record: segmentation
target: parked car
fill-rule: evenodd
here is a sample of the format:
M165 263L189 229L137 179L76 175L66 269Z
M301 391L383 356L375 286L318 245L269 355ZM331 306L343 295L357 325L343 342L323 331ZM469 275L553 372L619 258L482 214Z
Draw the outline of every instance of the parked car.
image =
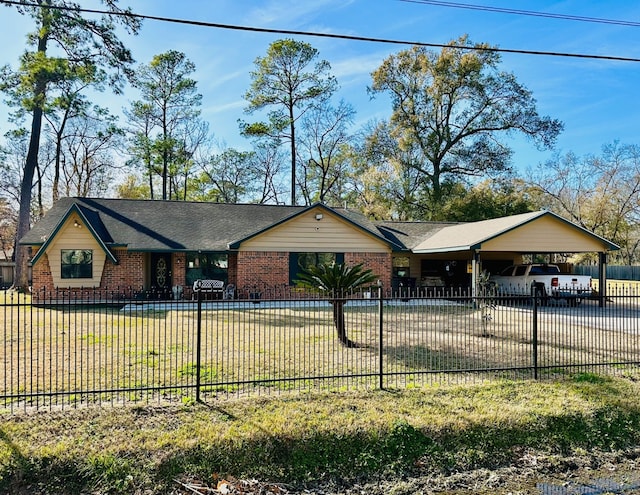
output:
M576 305L591 294L591 276L585 275L563 274L557 265L549 264L520 264L510 266L502 271L499 275L491 275L490 280L502 295L535 295L541 297L545 300L549 298L564 299L571 305Z

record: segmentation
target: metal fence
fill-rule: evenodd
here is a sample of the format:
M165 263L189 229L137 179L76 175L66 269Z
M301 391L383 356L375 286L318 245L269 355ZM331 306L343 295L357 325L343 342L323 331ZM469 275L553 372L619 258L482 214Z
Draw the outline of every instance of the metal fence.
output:
M605 305L597 299L586 299L576 306L565 301L528 297L473 297L461 292L418 292L392 294L374 290L333 299L302 293L261 294L261 299L145 301L122 298L123 292L63 291L27 296L8 292L0 294L0 319L3 330L0 352L0 411L11 412L24 409L77 407L84 404L141 401L210 401L220 396L281 393L287 391L329 390L418 387L432 382L475 382L498 379L543 379L578 372L635 373L640 362L640 295L624 289L609 295ZM344 302L345 331L354 346L344 346L337 337L334 304Z
M640 266L634 265L607 265L606 269L608 278L612 280L625 280L640 281ZM574 265L571 272L580 275L588 275L597 280L599 276L600 267L596 265Z

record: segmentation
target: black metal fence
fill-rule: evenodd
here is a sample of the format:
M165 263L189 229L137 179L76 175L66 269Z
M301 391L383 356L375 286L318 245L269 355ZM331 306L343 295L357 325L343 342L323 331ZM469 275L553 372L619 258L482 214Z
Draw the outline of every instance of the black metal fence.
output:
M417 387L436 382L548 378L576 372L635 373L640 362L640 295L626 288L610 292L605 305L597 299L583 299L578 306L565 301L532 297L471 296L462 292L415 292L399 294L384 293L376 289L334 299L298 292L262 294L260 299L142 301L123 297L124 292L62 291L27 296L9 292L0 293L0 324L3 330L0 352L0 411L11 412L22 409L75 407L83 404L140 401L207 401L219 396L280 393L290 391ZM335 306L344 302L344 330L353 347L344 345L337 336Z

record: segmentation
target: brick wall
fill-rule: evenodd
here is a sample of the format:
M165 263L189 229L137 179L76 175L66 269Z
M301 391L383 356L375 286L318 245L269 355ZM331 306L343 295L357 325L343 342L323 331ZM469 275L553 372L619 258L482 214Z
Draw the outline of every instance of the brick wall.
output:
M131 287L137 290L141 288L145 285L145 268L146 258L145 253L137 252L131 252L124 250L115 250L114 254L119 263L116 265L107 260L105 264L101 279L100 288L113 290L127 288Z
M387 288L391 288L392 268L392 257L390 253L345 253L345 263L348 265L354 265L362 263L365 269L371 269L376 276L382 281L383 287Z
M228 283L234 283L239 290L247 292L251 289L256 288L261 291L289 286L289 252L272 252L248 251L229 254L229 272ZM116 250L114 253L120 263L116 265L106 260L99 289L118 290L129 296L128 289L139 290L145 286L145 275L146 257L145 253ZM382 253L345 253L345 263L352 265L363 263L366 268L370 268L380 279L385 287L391 287L392 259L390 254ZM45 289L50 292L55 289L46 253L33 268L33 281L34 291ZM173 285L184 286L186 257L184 253L175 253L172 258Z
M228 283L238 286L238 253L228 253Z
M186 283L186 253L174 253L172 256L172 285L177 286L184 286Z
M105 262L98 290L118 291L130 297L129 289L136 291L144 286L145 258L145 253L132 253L125 250L117 250L113 253L119 261L117 265L108 260ZM87 289L69 289L65 287L55 287L53 280L48 257L46 252L32 268L32 280L34 297L44 294L50 295L57 289L64 289L67 296L74 298L82 298L86 296Z
M237 274L233 280L230 273L229 281L236 280L236 284L239 289L256 287L260 289L284 287L289 285L289 253L283 252L239 252L237 260ZM391 287L392 263L391 253L345 253L345 263L352 265L363 263L365 268L370 268L381 281L385 287ZM232 264L230 259L230 269Z
M46 253L39 258L36 264L32 266L32 285L33 299L38 300L40 295L44 293L50 293L55 289L49 263L47 254Z
M289 284L289 253L283 252L242 251L237 254L237 287L242 290L256 288L260 290L271 288L286 286Z

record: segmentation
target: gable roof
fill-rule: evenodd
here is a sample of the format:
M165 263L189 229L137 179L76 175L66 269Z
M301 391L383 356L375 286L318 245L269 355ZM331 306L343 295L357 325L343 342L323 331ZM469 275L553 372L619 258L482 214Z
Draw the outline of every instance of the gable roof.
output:
M311 210L320 210L337 216L356 229L364 232L391 246L395 250L404 248L392 240L381 234L375 224L367 219L364 215L354 211L341 208L331 208L321 203L315 204L304 208L279 221L259 230L254 231L245 237L237 239L236 241L229 244L229 248L234 249L238 249L242 243L262 234L274 227L283 223L291 220Z
M315 208L324 209L352 226L386 243L395 251L410 251L416 253L438 253L469 250L480 250L485 243L546 216L562 223L588 239L594 240L606 250L617 250L618 246L548 211L539 211L470 223L371 221L359 212L343 208L331 208L320 203L309 206L291 206L256 204L232 204L172 201L82 198L63 198L55 203L43 218L21 239L21 243L40 247L36 259L44 250L72 212L78 212L96 240L111 258L110 248L122 246L131 251L159 252L194 251L224 252L239 247L241 243Z
M412 248L414 253L432 253L473 250L480 250L483 244L489 241L543 217L550 217L576 230L588 238L595 239L609 250L618 250L618 246L595 234L549 211L542 210L533 212L487 220L446 226Z
M106 255L113 263L117 264L118 262L106 245L108 243L113 244L109 234L100 220L99 216L95 215L95 212L87 209L81 205L75 204L71 204L65 213L61 217L49 236L41 236L44 240L40 248L33 258L31 263L35 263L43 254L58 232L73 213L76 213L87 227L92 236L97 242Z
M259 228L265 228L303 209L303 207L264 205L242 205L172 201L82 198L63 198L56 202L43 218L33 226L30 232L21 239L22 244L40 245L54 233L59 220L72 205L92 213L85 215L106 246L123 246L132 251L227 251L229 243L247 235ZM97 229L96 224L102 225Z
M363 216L351 211L330 208L321 204L306 206L290 206L255 204L232 204L174 201L78 198L63 198L56 202L43 218L20 240L21 244L40 246L47 243L54 237L72 208L81 213L98 241L108 247L124 246L130 251L161 252L184 251L217 251L222 252L238 247L240 243L301 214L313 208L322 208L341 218L356 228L362 230L395 248L399 248L381 234L374 225Z

